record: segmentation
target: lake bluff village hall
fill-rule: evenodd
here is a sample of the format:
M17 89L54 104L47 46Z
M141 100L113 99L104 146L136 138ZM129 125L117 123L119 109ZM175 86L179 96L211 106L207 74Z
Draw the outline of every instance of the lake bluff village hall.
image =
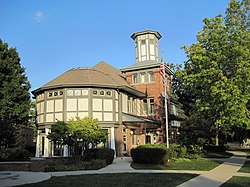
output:
M158 31L146 30L145 31L133 33L131 37L135 42L136 60L135 64L119 70L104 62L100 62L92 67L80 67L71 69L32 92L36 100L37 119L38 129L36 156L41 157L58 156L58 145L54 145L47 137L53 124L57 121L68 121L73 118L78 117L83 118L87 116L98 119L102 128L108 130L108 140L105 146L114 149L116 156L121 156L130 155L130 150L140 145L147 143L155 144L166 141L166 128L165 121L168 121L171 129L179 126L179 122L173 119L165 120L164 84L161 77L165 77L165 86L168 97L167 104L169 113L172 112L166 117L177 115L177 109L175 105L169 101L170 91L170 76L174 73L164 64L163 68L164 72L161 71L158 49L158 40L162 37ZM63 148L63 156L70 156L70 150L66 144Z

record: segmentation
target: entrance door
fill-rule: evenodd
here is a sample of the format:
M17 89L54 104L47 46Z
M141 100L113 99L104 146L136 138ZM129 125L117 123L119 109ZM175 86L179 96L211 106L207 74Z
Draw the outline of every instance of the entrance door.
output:
M127 138L126 129L123 129L122 133L123 135L123 155L127 155Z
M146 135L146 143L152 144L151 143L151 136L150 135Z

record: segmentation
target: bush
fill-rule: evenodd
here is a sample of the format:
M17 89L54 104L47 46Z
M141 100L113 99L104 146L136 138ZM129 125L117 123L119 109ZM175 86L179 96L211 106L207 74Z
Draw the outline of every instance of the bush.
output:
M207 145L203 146L203 149L207 151L214 152L225 152L227 149L228 148L224 145L218 145L220 146L212 145Z
M36 146L29 146L25 147L26 150L30 152L30 157L35 157L36 150Z
M83 161L89 161L98 159L99 160L105 160L107 165L112 164L112 163L114 159L114 150L109 148L102 148L100 149L89 149L85 151L85 155Z
M92 160L88 162L83 162L79 164L52 164L45 167L45 171L47 172L62 171L70 171L87 170L94 170L102 168L106 166L107 165L105 160Z
M169 150L163 145L143 145L131 150L131 155L134 163L153 164L163 164L167 162L169 158Z
M196 145L189 145L188 152L192 154L202 154L203 148L202 146Z
M81 170L85 169L80 167L82 166L75 164L76 165L72 164L51 164L45 167L45 172L49 172L60 171L73 171Z
M187 147L183 145L175 144L171 144L170 147L170 158L183 158L187 156Z
M0 150L0 161L22 161L29 160L30 154L30 152L25 149L19 148L8 148L6 149Z
M89 162L83 162L82 164L85 170L95 170L100 169L106 166L107 166L107 164L105 160L101 160L97 159L98 160L92 160Z

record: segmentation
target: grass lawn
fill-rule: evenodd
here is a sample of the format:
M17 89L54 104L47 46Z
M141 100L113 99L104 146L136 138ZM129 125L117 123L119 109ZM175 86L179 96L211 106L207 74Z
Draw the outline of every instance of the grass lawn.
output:
M222 185L220 186L223 187L249 187L250 185L250 178L248 177L244 177L234 176L225 183Z
M248 149L243 150L247 153L247 160L246 161L239 171L239 172L250 173L250 150Z
M203 158L193 160L180 158L174 161L170 161L167 165L158 165L142 164L138 164L132 163L131 166L132 167L135 169L146 169L163 170L195 170L204 171L208 171L220 165L223 162L219 161L210 160Z
M22 185L19 187L52 187L50 186L57 187L66 187L70 186L75 187L81 186L88 187L145 187L152 187L150 186L159 187L164 186L173 187L178 185L192 178L198 176L193 174L158 174L134 173L124 173L120 174L116 173L114 174L103 174L83 175L73 176L53 177L49 180L38 183L31 184L27 185Z

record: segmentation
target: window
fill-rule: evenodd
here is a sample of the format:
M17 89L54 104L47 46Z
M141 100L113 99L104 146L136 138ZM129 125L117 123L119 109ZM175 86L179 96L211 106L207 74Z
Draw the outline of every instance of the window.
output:
M174 127L180 127L180 121L173 120L172 122L171 120L171 126Z
M143 102L144 112L147 116L148 113L148 110L147 99L144 99Z
M140 72L141 83L147 82L146 81L145 76L145 72L141 73Z
M93 95L97 95L97 90L94 90L93 93Z
M141 40L141 45L145 45L146 43L146 41L145 40Z
M63 91L60 91L60 96L63 95Z
M102 95L104 95L104 91L100 91L100 95L104 96Z
M47 95L50 97L54 96L53 95L51 92Z
M58 92L54 92L54 96L57 96L58 94Z
M149 82L153 82L154 80L154 73L152 72L148 72L148 80Z
M75 97L76 96L80 96L81 94L81 90L74 90Z
M73 96L73 90L67 90L67 95L69 96Z
M88 90L82 90L82 95L88 95Z
M150 39L150 44L154 44L154 40L152 39Z
M134 74L132 75L133 83L138 83L138 75L137 74Z
M131 101L131 97L128 97L127 104L128 112L131 113L131 104L132 106Z
M150 114L154 114L154 99L152 98L148 101L150 101L150 105L148 106L150 106L149 111Z
M178 116L178 110L177 106L176 106L172 104L170 106L170 111L171 109L170 113L176 116Z
M106 92L107 96L111 96L111 91L108 91Z

